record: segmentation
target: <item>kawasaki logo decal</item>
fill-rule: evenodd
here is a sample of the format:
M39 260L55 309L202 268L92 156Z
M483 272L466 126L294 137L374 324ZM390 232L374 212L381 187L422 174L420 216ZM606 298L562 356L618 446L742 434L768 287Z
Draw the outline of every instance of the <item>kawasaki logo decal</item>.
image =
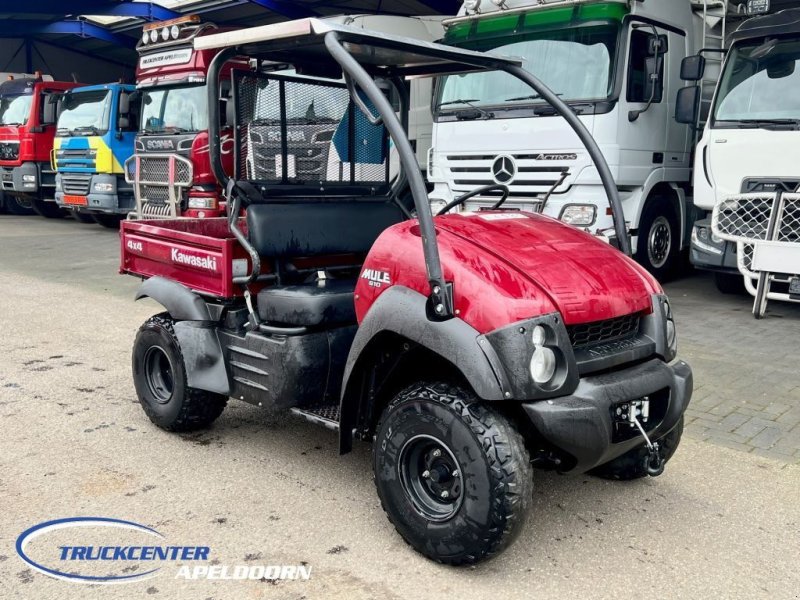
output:
M216 257L210 256L196 256L185 253L176 248L171 248L171 258L173 262L216 272L218 270Z

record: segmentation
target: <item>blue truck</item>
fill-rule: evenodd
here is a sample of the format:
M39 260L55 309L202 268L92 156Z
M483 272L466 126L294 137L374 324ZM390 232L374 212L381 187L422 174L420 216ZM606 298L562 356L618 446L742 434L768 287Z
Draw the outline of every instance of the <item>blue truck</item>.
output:
M125 182L124 169L125 161L134 154L135 135L138 129L140 102L134 85L114 83L75 88L64 94L60 101L56 135L53 146L51 161L57 173L55 198L58 205L71 211L76 219L84 222L95 221L106 227L116 227L121 219L135 207L132 185Z

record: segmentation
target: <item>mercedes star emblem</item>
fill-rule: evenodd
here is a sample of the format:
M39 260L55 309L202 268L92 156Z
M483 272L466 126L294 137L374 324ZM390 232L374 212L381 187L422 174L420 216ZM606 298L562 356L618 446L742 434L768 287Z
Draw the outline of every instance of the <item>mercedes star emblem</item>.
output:
M516 165L512 157L504 155L496 158L492 166L492 172L495 182L499 184L507 184L511 182L515 176L517 171Z

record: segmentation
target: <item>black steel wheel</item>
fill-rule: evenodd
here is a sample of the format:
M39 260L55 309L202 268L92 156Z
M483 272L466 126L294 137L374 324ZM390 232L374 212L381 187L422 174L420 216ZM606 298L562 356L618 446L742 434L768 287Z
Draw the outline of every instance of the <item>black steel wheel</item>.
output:
M646 460L649 455L648 448L644 445L633 449L611 461L595 468L589 473L601 478L624 481L642 478L649 475L647 468ZM684 420L682 416L675 427L668 433L657 440L660 447L665 464L672 458L680 443L684 426Z
M522 437L509 419L479 401L469 389L445 383L417 383L400 392L384 411L377 429L373 452L374 475L378 494L389 519L403 538L417 551L434 560L453 565L477 563L498 553L511 542L524 523L532 501L532 471L529 455Z
M666 281L675 275L680 263L680 242L679 219L671 202L666 198L654 198L647 203L641 217L638 232L637 250L635 259L660 281Z
M219 417L227 404L227 397L206 391L190 388L187 384L186 371L178 340L174 331L174 321L165 313L151 318L142 325L135 339L132 359L133 379L138 398L145 412L153 423L167 431L189 431L206 427Z

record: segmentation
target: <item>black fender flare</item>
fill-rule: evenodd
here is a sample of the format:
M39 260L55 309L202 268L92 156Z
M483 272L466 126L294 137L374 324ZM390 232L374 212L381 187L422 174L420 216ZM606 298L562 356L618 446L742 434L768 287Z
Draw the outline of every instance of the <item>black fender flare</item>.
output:
M223 349L216 329L217 321L213 319L207 304L199 295L182 285L159 276L155 276L145 281L136 292L135 300L149 297L163 306L175 322L174 331L179 343L185 366L188 387L226 395L230 394L230 381L225 363Z
M442 321L433 321L428 318L426 308L427 298L421 294L404 286L396 285L381 294L372 306L359 327L349 352L344 372L340 403L340 450L343 454L352 448L353 430L357 423L360 400L358 396L359 378L353 376L365 366L370 354L365 352L374 338L384 332L394 333L439 355L456 367L480 399L487 400L502 400L506 397L504 387L499 380L487 353L493 354L493 350L480 342L483 338L480 333L458 317Z

